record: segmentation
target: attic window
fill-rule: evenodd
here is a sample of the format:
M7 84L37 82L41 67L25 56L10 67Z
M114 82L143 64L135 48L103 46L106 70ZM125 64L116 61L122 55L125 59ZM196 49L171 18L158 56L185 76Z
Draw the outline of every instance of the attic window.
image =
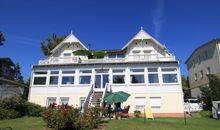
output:
M67 56L71 56L71 53L64 53L63 55L66 57Z
M135 44L137 45L139 43L136 42Z
M133 50L132 52L136 54L141 52L139 51L141 50Z

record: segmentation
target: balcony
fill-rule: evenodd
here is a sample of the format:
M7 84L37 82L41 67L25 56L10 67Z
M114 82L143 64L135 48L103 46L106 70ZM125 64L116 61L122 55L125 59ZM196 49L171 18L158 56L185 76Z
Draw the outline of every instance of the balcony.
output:
M176 61L175 56L170 56L162 57L156 54L154 55L131 55L126 58L112 58L94 59L81 59L78 57L50 57L46 59L42 60L39 61L39 65L57 64L69 64L76 63L74 64L87 63L118 63L135 62L144 62L149 61L153 62L160 61Z

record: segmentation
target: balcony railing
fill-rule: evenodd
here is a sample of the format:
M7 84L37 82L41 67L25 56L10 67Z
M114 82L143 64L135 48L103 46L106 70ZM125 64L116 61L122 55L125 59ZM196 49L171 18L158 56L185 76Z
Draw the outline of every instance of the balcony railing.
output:
M131 55L126 58L112 58L94 59L81 59L78 57L50 57L46 59L42 60L39 61L39 65L56 64L60 64L77 63L75 64L82 63L118 63L135 62L140 62L153 61L151 62L158 61L176 61L175 56L169 56L163 57L156 55Z

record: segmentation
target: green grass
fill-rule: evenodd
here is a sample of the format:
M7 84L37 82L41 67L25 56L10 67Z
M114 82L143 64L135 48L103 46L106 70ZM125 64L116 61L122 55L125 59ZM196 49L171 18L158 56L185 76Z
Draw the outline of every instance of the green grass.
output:
M48 130L50 129L46 129L45 124L42 118L40 117L24 117L20 118L7 120L0 120L0 128L11 127L12 127L13 130ZM9 130L8 128L7 130Z
M220 120L218 120L207 118L187 118L187 123L185 126L184 119L182 118L155 118L154 120L150 120L148 119L145 123L143 118L129 118L131 119L119 120L112 120L107 123L107 129L105 130L220 130Z
M220 130L220 120L218 120L207 118L187 118L187 124L185 127L184 123L184 119L182 118L156 118L153 120L146 120L146 122L145 123L143 118L128 118L130 119L115 120L111 120L106 123L107 128L104 130ZM7 127L9 126L13 128L13 130L49 130L49 129L45 127L45 123L43 121L41 117L23 117L21 118L14 119L8 120L0 120L0 128Z

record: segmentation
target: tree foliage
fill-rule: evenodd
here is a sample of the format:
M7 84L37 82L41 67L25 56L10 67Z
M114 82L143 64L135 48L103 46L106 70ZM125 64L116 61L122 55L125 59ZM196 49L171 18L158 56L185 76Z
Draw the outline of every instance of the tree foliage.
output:
M23 77L21 73L21 68L19 64L17 63L15 64L14 73L13 73L14 75L13 79L18 82L23 83L24 83Z
M4 36L2 32L0 32L0 46L2 46L5 41L5 40Z
M64 40L66 36L62 35L64 36L59 36L54 33L53 32L51 37L47 37L45 40L40 42L41 46L41 49L42 51L45 56L48 56L52 53L50 53L58 44Z
M207 76L209 80L209 86L207 87L201 87L200 89L202 93L201 92L202 97L201 97L204 103L206 104L207 108L207 109L211 110L212 106L212 101L219 101L220 99L220 81L217 76L213 75L207 75Z
M182 81L182 86L184 94L184 96L191 96L190 90L189 79L187 75L187 77L183 76L181 77Z

